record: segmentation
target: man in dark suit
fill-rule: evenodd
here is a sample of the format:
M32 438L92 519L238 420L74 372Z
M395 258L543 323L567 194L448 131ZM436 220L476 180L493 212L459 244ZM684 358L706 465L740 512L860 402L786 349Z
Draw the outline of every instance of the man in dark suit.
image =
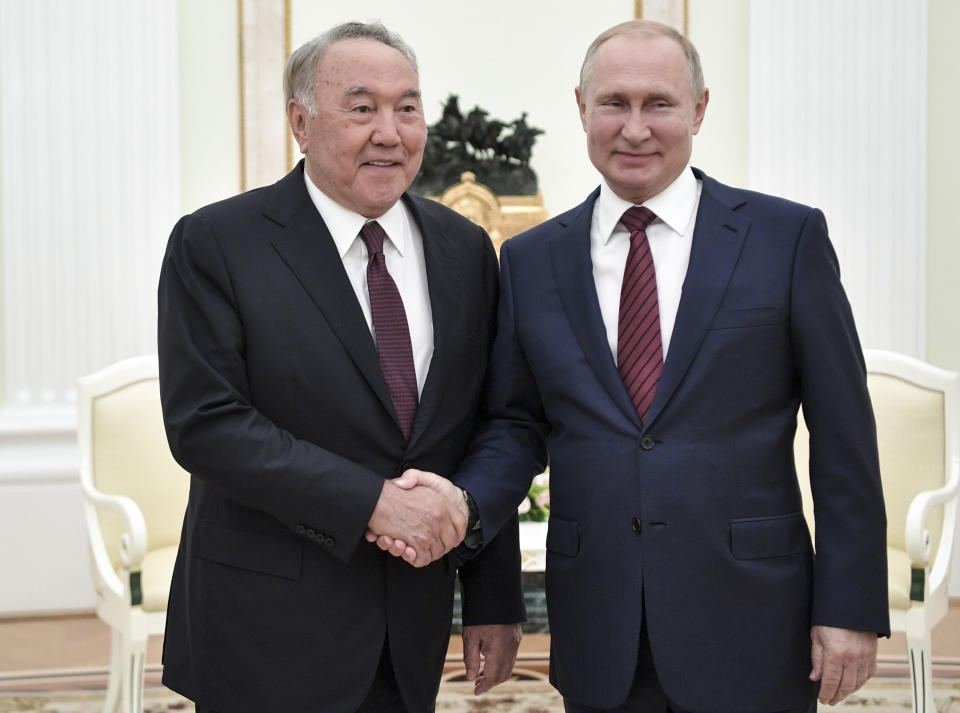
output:
M601 34L587 52L576 96L592 160L604 182L583 204L504 244L501 251L501 302L487 395L490 417L454 481L471 494L485 537L505 523L550 455L551 514L547 542L546 582L552 652L550 674L569 710L738 712L814 710L816 699L834 704L861 686L875 671L876 637L888 633L884 513L873 419L860 346L822 213L806 206L722 185L689 165L693 135L699 130L709 98L695 48L685 37L658 23L635 20ZM800 405L811 433L810 474L816 513L816 558L803 515L792 451ZM400 484L431 483L431 475L410 471ZM397 553L408 544L385 537L379 543Z
M435 202L405 194L421 163L426 136L415 58L404 42L381 26L348 23L299 48L289 59L285 75L289 123L306 159L278 183L206 207L182 219L171 233L159 285L159 348L164 418L173 455L191 474L190 496L170 596L164 651L164 684L198 702L198 711L303 713L424 712L433 710L449 639L456 566L442 555L463 539L468 512L463 493L451 484L403 491L389 481L411 466L450 473L458 466L472 433L495 322L499 272L492 245L483 230ZM480 694L509 675L516 655L523 610L515 523L459 571L463 595L466 672ZM363 540L367 527L415 542L422 555L415 570Z

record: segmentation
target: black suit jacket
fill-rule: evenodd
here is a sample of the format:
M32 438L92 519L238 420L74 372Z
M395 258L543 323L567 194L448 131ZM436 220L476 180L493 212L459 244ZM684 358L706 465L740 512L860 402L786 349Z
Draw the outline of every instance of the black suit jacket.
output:
M171 235L159 284L160 386L168 438L176 460L192 474L190 494L170 595L164 652L164 684L210 707L231 713L355 711L369 688L386 636L404 701L411 712L432 710L450 632L455 567L448 558L417 570L364 541L363 534L384 482L410 466L447 474L459 464L473 428L495 322L498 281L496 256L483 230L435 202L408 195L403 196L422 232L436 345L409 443L402 435L379 364L376 347L332 239L305 188L302 163L278 183L206 207L180 220ZM465 623L512 623L524 618L515 526L461 570Z

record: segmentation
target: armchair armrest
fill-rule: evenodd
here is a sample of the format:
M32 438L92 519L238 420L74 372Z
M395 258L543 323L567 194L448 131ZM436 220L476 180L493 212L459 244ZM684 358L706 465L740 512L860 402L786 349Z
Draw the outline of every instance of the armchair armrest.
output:
M125 496L105 494L97 490L90 483L90 478L81 477L85 497L97 508L105 508L119 513L124 518L126 531L121 537L120 550L121 561L126 569L138 569L142 562L147 550L147 530L144 517L138 505L130 498Z
M960 492L960 459L954 457L951 462L948 482L944 487L919 493L913 500L908 510L906 521L906 544L907 552L913 567L925 567L929 565L930 547L930 533L924 526L925 520L930 510L935 506L944 504L957 497Z

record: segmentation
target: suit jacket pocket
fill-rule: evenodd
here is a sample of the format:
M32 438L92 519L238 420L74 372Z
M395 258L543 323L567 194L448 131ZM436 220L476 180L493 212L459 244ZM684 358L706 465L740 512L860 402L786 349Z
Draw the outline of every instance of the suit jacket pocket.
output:
M750 327L773 325L779 322L779 310L774 307L762 307L758 308L736 309L721 309L716 315L711 326L712 329L726 329Z
M572 557L578 554L580 545L579 526L578 522L566 520L551 516L549 520L546 544L546 551Z
M299 578L301 569L303 545L299 542L271 533L235 529L210 520L202 522L200 537L195 539L194 552L197 557L240 569L249 570L293 580Z
M735 519L731 521L731 549L734 557L741 560L747 560L787 556L811 551L810 539L803 513L798 512L778 516Z

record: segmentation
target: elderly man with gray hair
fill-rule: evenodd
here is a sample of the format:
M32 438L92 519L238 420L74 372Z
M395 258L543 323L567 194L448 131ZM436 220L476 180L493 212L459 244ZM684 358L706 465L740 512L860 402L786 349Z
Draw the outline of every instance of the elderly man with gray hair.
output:
M159 349L164 420L172 453L191 474L190 496L171 589L164 652L164 684L196 701L198 713L432 712L449 641L457 562L443 556L464 538L470 508L463 492L446 481L438 487L402 489L390 481L409 467L451 473L460 463L472 433L495 325L499 268L485 231L435 202L406 194L422 162L426 131L414 52L380 24L347 23L302 46L289 58L284 79L288 120L305 159L277 183L200 209L178 221L169 240L159 284ZM513 669L524 615L515 519L476 558L458 569L462 588L466 669L478 695L506 678ZM400 538L417 549L416 568L383 552L363 537L368 531Z

